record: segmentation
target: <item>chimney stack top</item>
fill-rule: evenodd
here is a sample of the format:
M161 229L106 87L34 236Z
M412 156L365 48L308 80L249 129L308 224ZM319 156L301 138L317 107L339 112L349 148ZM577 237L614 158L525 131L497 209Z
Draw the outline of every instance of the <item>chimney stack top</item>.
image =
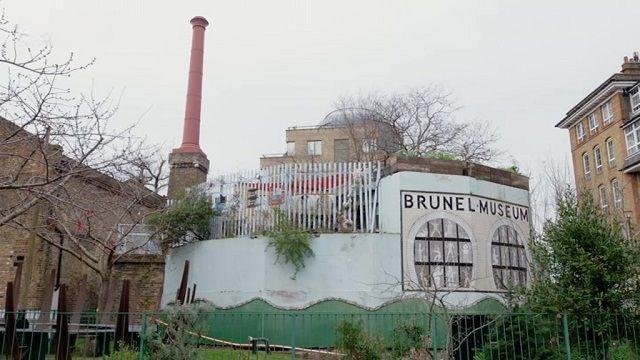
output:
M194 16L196 17L192 18L190 22L192 26L199 26L205 28L209 25L209 22L204 17L200 16Z
M640 56L639 52L635 51L631 57L625 56L624 59L622 66L622 73L629 73L640 74Z

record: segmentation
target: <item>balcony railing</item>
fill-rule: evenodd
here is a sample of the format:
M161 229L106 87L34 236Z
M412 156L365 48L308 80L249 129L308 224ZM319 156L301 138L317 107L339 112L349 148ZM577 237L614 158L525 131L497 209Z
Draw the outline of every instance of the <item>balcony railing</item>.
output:
M378 228L377 214L378 194L378 186L381 175L381 163L360 162L358 163L312 163L276 165L259 170L242 172L218 177L207 185L214 198L216 208L220 214L212 219L212 238L221 238L258 235L263 232L274 228L278 216L284 216L297 226L319 232L375 232Z

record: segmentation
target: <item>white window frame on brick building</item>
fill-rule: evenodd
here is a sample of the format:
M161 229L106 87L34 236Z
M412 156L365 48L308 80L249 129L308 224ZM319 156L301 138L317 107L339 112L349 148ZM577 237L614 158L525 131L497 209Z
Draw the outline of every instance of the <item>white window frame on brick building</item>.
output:
M596 113L594 112L588 116L589 129L591 134L593 134L597 132L599 125L597 120Z
M598 173L602 172L603 167L601 151L599 146L595 146L594 149L594 160L596 168L596 173Z
M377 149L377 139L375 138L371 138L367 139L363 139L362 144L362 151L365 153L371 153L376 151Z
M619 182L616 178L611 181L611 183L614 205L616 209L621 209L622 207L622 194L620 189Z
M615 147L614 142L612 138L607 138L605 141L607 152L608 161L610 166L615 166L616 164L615 151Z
M161 254L162 252L160 246L151 238L154 232L155 228L151 226L143 224L118 224L119 243L116 249L116 253L147 254Z
M322 140L309 140L311 141L307 141L307 154L313 156L322 155Z
M607 124L612 121L614 117L613 108L611 100L608 100L602 107L602 112L603 124Z
M629 91L630 100L631 104L631 110L632 114L640 113L640 84L638 85L637 85Z
M295 142L291 141L292 142L287 142L286 155L289 156L294 156L295 154Z
M581 120L576 126L576 134L578 142L581 142L585 140L586 135L583 122Z
M608 212L608 206L606 194L606 188L605 186L601 184L598 188L599 197L600 205L604 213Z
M640 151L640 121L635 121L624 129L627 148L627 156L630 156Z
M585 177L588 178L590 174L590 165L589 154L587 153L583 153L582 158L584 173Z

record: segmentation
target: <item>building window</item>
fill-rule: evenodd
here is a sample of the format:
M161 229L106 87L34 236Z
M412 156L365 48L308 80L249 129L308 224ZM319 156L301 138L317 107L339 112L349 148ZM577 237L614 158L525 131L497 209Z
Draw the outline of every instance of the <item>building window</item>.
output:
M622 207L622 194L620 188L619 183L617 179L613 179L611 182L612 191L615 209L621 209Z
M602 112L603 124L607 124L612 121L614 116L612 104L611 100L610 100L602 106Z
M374 139L364 139L362 143L362 151L365 153L369 153L373 152L377 150L377 139L373 138Z
M640 121L636 121L625 128L625 136L627 144L627 154L628 156L632 155L636 153L640 150Z
M585 132L583 122L579 122L576 127L576 131L578 142L580 142L584 140L586 135Z
M286 153L287 156L294 156L295 154L295 142L287 142L287 146Z
M597 132L598 126L599 126L598 123L595 112L594 114L593 112L592 114L588 116L588 120L590 132L590 133L594 134L593 133Z
M630 90L630 98L632 113L633 114L640 112L640 85L636 85L633 89Z
M315 140L311 141L307 141L307 151L308 155L322 155L322 141L320 140Z
M608 209L608 206L606 194L606 188L604 185L600 185L598 189L599 195L599 199L602 210L606 213Z
M527 261L525 248L516 230L511 225L502 225L493 234L491 247L492 259L492 264L494 279L497 288L505 290L510 286L517 285L525 285L527 282Z
M606 141L607 155L610 166L615 166L615 150L614 143L612 138L608 138Z
M471 286L472 270L472 253L470 237L460 225L453 221L442 218L427 221L419 230L414 240L414 256L415 268L419 283L424 288L433 288L437 289L446 288L467 288Z
M589 155L586 153L585 152L582 156L584 173L587 178L590 174L590 164Z
M596 171L597 173L601 172L603 167L602 162L601 150L600 150L599 146L596 146L594 149L594 159L596 167Z
M152 238L155 228L142 224L118 224L117 228L120 240L115 253L150 254L161 254L161 250L160 247Z

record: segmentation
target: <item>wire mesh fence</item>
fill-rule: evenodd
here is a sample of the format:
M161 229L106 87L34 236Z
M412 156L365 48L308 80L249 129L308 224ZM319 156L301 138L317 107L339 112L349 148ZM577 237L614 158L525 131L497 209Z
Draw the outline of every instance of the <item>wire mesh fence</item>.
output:
M45 316L36 312L5 313L0 332L2 339L0 350L6 359L179 359L312 358L370 358L357 351L377 354L375 358L390 359L402 358L474 360L506 359L638 359L639 317L612 314L590 314L582 316L574 314L508 313L396 313L374 312L352 313L289 312L255 313L233 311L111 314L83 313L52 313ZM127 328L118 329L115 320L120 315L127 315ZM67 321L63 332L62 321Z

